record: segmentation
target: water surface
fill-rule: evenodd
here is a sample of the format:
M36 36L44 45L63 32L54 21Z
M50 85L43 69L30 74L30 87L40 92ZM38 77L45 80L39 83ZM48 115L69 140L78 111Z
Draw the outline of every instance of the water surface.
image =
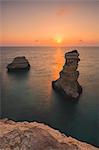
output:
M99 146L99 104L99 47L87 47L77 48L79 51L81 60L79 64L79 68L80 73L79 82L83 88L83 92L78 102L72 102L65 99L53 90L51 84L52 81L57 79L64 63L64 56L65 52L73 49L73 47L69 48L61 48L39 47L2 47L0 50L1 59L0 66L0 74L1 74L0 78L1 82L0 86L1 90L1 102L0 100L1 106L1 119L6 117L18 121L23 121L25 120L30 121L34 121L43 122L47 124L56 129L58 129L65 134L87 142L97 146ZM29 72L16 74L12 73L8 73L6 68L7 64L11 62L15 56L26 56L29 61L31 65L31 68Z

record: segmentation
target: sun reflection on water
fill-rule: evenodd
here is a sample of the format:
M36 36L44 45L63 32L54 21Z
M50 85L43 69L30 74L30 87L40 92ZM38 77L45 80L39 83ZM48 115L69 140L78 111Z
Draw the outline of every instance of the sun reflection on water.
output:
M55 80L59 77L59 73L62 69L62 68L64 61L63 56L63 52L62 48L56 48L56 52L54 54L54 64L56 65L53 65L53 70L52 75L53 73L53 79L55 79Z

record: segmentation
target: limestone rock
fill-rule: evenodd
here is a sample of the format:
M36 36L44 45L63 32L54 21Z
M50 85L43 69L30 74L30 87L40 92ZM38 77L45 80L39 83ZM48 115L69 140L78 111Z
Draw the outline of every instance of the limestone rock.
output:
M0 120L0 150L98 150L98 148L83 142L81 142L71 137L68 137L58 131L51 128L46 125L40 123L34 122L29 123L27 122L18 122L10 121L6 119L2 120Z
M30 69L30 65L27 59L23 56L22 57L18 57L14 58L15 59L11 62L13 63L8 64L7 68L9 72L10 71L16 71L25 70L29 70Z
M78 80L79 75L79 71L77 71L78 65L79 60L80 62L79 55L79 54L77 50L72 50L74 51L68 52L65 54L65 66L64 64L63 69L60 73L60 78L55 81L52 81L52 85L54 89L62 93L66 96L71 98L78 99L82 91L82 87L80 85L77 80Z

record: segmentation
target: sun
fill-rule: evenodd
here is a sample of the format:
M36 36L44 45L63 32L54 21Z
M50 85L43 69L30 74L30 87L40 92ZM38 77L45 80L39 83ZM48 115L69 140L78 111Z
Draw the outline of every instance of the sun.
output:
M63 43L62 42L62 38L61 37L57 37L56 39L56 43L59 44Z
M61 39L57 39L57 43L61 43L63 41Z

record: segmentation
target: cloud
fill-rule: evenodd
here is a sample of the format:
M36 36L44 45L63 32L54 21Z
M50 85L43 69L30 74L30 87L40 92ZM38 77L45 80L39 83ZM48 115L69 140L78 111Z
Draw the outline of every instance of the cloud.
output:
M79 40L80 44L81 43L85 42L83 40Z
M73 7L69 5L70 6L63 6L60 8L58 8L57 12L56 10L56 15L59 16L64 16L70 14L75 11L76 8Z
M55 13L59 16L64 16L66 12L67 11L63 8L61 8Z
M38 43L39 41L40 40L36 40L34 41Z

